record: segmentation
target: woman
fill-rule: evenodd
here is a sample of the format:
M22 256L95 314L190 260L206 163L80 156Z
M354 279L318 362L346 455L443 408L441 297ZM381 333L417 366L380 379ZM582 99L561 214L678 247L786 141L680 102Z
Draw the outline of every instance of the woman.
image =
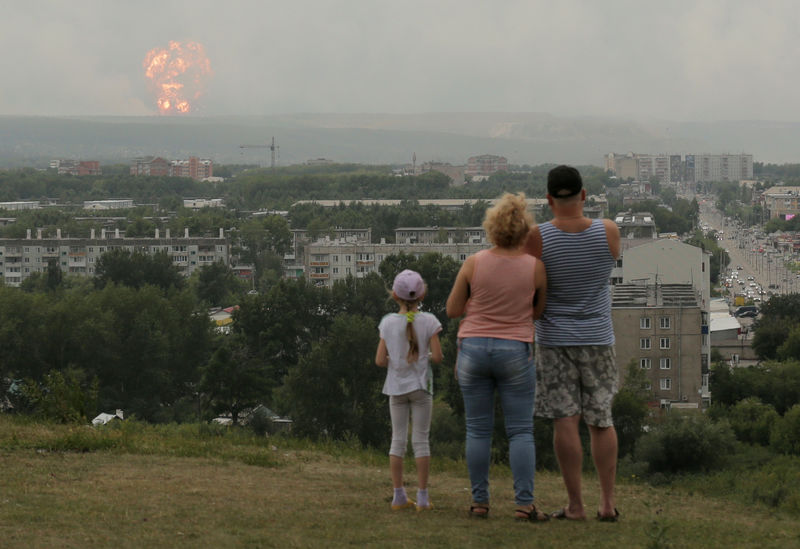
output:
M487 518L489 510L489 485L488 480L494 412L494 391L498 391L504 415L516 501L515 517L520 520L544 521L550 518L534 506L535 444L533 434L533 418L535 387L535 371L533 353L533 320L541 315L545 307L546 273L543 263L525 252L524 247L534 217L527 211L524 193L514 195L506 193L495 206L487 210L483 225L493 247L470 256L461 267L447 302L447 317L455 318L465 315L458 328L459 348L456 371L465 406L467 440L466 455L472 490L471 517Z

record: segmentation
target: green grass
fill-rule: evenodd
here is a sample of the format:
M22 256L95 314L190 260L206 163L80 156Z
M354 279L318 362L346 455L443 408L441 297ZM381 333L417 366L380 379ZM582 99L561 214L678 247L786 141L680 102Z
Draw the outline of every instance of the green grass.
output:
M195 425L150 426L128 421L102 429L44 424L0 415L0 548L77 547L479 547L518 546L582 548L673 547L800 547L800 521L796 516L772 511L768 504L745 504L732 498L702 496L698 490L650 486L625 478L618 484L618 504L623 520L615 524L588 522L519 523L513 520L512 482L507 467L492 468L492 510L488 521L468 519L469 487L464 462L434 458L430 490L436 509L428 513L391 512L388 460L382 452L363 450L351 442L318 443L277 437L267 438ZM563 486L557 473L537 473L536 482L537 503L545 510L558 509L564 502ZM588 474L584 493L590 514L599 504L595 478ZM409 493L415 492L412 466L407 475Z

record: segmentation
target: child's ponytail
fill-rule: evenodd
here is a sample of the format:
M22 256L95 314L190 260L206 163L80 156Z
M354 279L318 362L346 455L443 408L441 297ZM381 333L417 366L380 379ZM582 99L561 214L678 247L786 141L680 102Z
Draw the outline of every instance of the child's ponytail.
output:
M407 320L406 327L406 336L409 343L409 350L406 358L409 364L415 363L419 357L419 346L415 329L414 331L413 324L414 318L417 313L413 311L406 313ZM413 303L409 305L413 305Z

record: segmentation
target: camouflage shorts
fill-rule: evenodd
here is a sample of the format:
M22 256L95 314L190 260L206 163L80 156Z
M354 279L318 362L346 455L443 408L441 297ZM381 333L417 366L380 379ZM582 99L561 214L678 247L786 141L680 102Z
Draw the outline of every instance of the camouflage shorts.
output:
M613 398L618 388L618 373L616 365L615 349L613 345L598 345L555 347L536 345L536 398L535 415L548 418L560 418L582 415L587 424L602 427L614 425L611 410Z

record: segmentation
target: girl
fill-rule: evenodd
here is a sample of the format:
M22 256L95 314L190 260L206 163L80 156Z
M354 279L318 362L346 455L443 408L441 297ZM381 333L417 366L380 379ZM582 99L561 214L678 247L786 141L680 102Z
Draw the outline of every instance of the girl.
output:
M412 421L412 445L417 464L418 487L416 507L417 511L433 509L427 490L430 463L429 434L433 401L433 378L429 360L439 364L443 357L438 335L442 328L439 320L431 313L419 312L418 307L426 293L426 287L421 276L416 271L404 270L395 277L391 295L399 307L399 312L384 316L379 325L380 340L376 354L375 363L379 366L388 368L383 393L389 395L390 413L392 424L392 440L389 455L394 494L391 507L393 511L415 506L414 502L409 500L403 486L403 459L407 446L407 433L410 413Z

